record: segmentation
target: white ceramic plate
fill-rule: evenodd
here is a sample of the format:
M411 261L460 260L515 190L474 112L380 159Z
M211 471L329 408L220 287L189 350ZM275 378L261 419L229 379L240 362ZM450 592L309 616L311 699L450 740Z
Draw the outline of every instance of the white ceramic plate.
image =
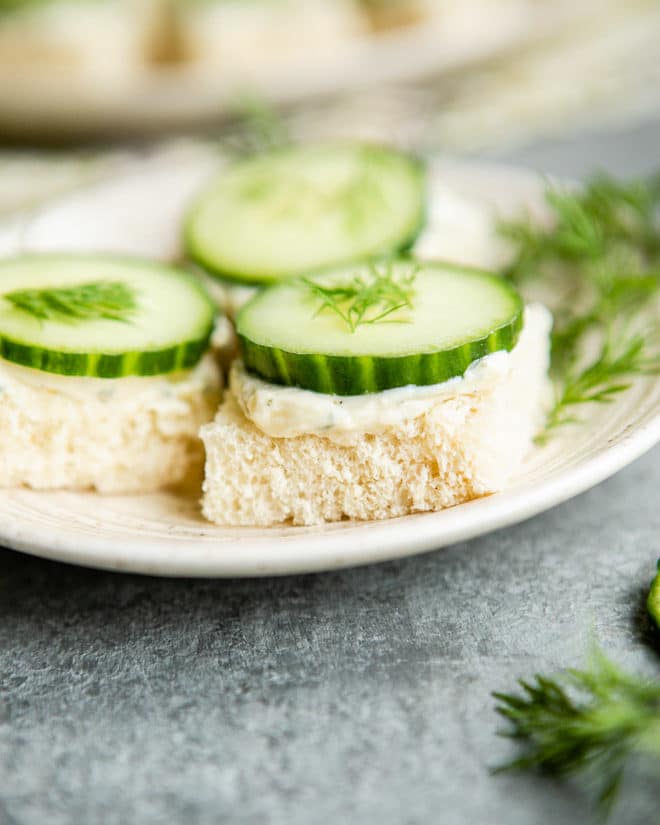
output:
M222 529L203 522L195 500L163 495L112 497L71 493L38 493L23 489L0 491L0 543L40 556L96 567L153 574L188 576L257 576L325 570L400 557L440 547L519 522L595 485L635 459L660 440L660 379L640 379L613 404L587 409L584 425L566 428L548 447L533 452L509 490L438 513L414 515L384 522L356 523L347 522L316 528ZM73 195L5 226L0 233L0 255L25 250L98 248L171 257L177 253L177 229L181 212L198 185L218 163L217 156L201 148L179 153L174 164L171 151L144 164L141 172ZM432 168L431 228L420 241L421 251L485 264L500 253L492 237L492 211L509 212L522 208L541 209L541 184L535 177L508 169L438 161Z

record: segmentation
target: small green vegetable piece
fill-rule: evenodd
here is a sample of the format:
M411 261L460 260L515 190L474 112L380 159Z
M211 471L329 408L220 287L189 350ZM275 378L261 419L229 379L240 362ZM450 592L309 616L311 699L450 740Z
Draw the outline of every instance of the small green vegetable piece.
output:
M60 375L105 378L159 375L192 368L207 350L215 315L215 306L193 277L185 272L153 262L111 255L42 254L0 259L0 357L17 365Z
M409 385L426 386L462 376L474 361L500 350L511 351L516 344L523 324L523 303L518 293L504 280L490 273L455 268L451 265L403 258L377 264L356 264L263 289L241 308L235 322L245 368L269 382L334 395L361 395Z
M356 143L323 145L291 145L256 156L249 156L226 167L201 195L189 214L183 231L187 255L211 275L252 284L282 281L365 260L378 260L408 249L420 232L425 220L425 185L422 164L416 158L389 148Z
M369 267L369 277L356 274L343 283L334 286L324 285L309 278L302 279L301 285L321 301L315 317L326 309L335 313L344 321L353 334L360 325L380 323L384 321L409 322L405 317L392 319L392 314L405 308L413 309L414 285L419 269L417 264L412 263L408 272L398 275L390 263L374 264Z
M660 559L658 562L658 572L652 584L647 603L649 613L660 631Z
M39 321L55 320L60 322L77 323L83 321L103 319L129 323L137 308L135 290L123 281L101 281L81 284L65 288L33 289L18 290L4 294L3 297L19 309L31 315Z
M522 755L509 763L497 768L496 772L516 770L538 769L560 776L585 775L596 785L599 804L606 810L615 800L626 765L633 755L660 761L660 682L625 673L606 658L602 652L595 650L588 670L569 670L555 677L536 675L531 681L519 680L520 693L493 693L497 703L496 711L511 724L502 735L523 741L525 749Z

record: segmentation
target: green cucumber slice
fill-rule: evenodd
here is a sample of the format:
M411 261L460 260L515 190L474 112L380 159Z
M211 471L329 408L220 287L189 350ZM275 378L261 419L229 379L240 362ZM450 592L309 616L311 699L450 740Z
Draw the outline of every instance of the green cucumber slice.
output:
M411 246L423 226L425 213L424 173L420 161L408 155L386 148L359 144L292 147L239 162L230 167L202 195L189 214L184 233L187 254L199 265L216 276L252 283L268 283L353 261L394 254Z
M658 572L652 584L647 603L649 613L659 630L660 630L660 559L658 562Z
M159 264L118 256L58 255L30 255L0 261L0 357L20 365L62 375L114 378L132 375L147 376L192 368L206 351L213 326L215 305L190 274Z
M432 385L463 374L472 362L490 353L515 347L523 322L523 301L509 283L490 273L457 269L445 264L401 259L389 262L359 265L269 287L255 296L237 314L237 331L246 368L268 381L330 394L351 395L370 393L407 385Z

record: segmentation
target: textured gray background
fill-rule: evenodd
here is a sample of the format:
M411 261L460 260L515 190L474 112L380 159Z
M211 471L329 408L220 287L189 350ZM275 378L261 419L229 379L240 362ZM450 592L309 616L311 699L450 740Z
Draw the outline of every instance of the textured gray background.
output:
M316 823L550 825L591 822L584 795L578 788L528 776L491 777L488 768L512 753L509 743L494 736L498 725L488 692L512 687L514 678L581 662L592 631L622 664L659 674L660 668L642 601L660 551L660 451L656 449L616 477L568 503L517 527L428 555L369 568L302 577L251 581L168 581L80 570L3 551L0 556L0 823L29 825L106 823L266 823L308 825ZM529 146L503 157L545 171L579 176L601 166L623 174L644 172L659 165L660 123L625 131ZM633 770L612 825L645 825L658 819L658 779Z

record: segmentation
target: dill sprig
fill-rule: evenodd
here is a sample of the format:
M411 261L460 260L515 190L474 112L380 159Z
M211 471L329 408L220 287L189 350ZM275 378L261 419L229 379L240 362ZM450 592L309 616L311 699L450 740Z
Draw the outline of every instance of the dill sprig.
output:
M576 264L581 267L586 263L601 261L618 250L630 253L643 264L658 263L660 255L660 240L657 211L660 204L660 171L645 181L621 182L602 174L595 177L581 190L560 189L551 185L546 192L546 200L551 212L551 221L548 226L541 226L529 221L508 221L501 224L500 231L516 245L516 256L506 270L507 277L518 283L541 274L538 270L554 266Z
M584 670L568 670L555 677L537 675L531 680L518 680L519 693L493 693L497 703L496 710L511 726L502 735L521 741L525 749L521 756L498 768L496 772L516 770L538 769L559 776L583 775L596 785L597 799L604 809L609 808L615 799L626 767L636 755L660 760L660 682L626 673L606 658L602 652L594 650L589 668Z
M412 263L407 272L401 274L396 272L392 264L388 263L369 265L366 274L355 273L345 281L330 285L322 284L310 277L303 278L301 283L314 297L320 300L320 305L315 313L315 317L326 309L338 315L348 327L354 334L359 326L384 322L406 323L410 320L405 317L391 318L393 314L406 308L412 309L413 305L412 301L415 294L414 286L418 271L418 267Z
M597 357L581 369L568 369L557 384L558 391L553 406L548 414L543 432L537 436L537 442L545 443L556 428L568 423L574 423L578 420L571 411L575 406L593 403L609 403L631 386L630 378L636 376L660 374L660 349L650 335L636 334L629 335L607 336L601 346Z
M237 121L229 130L222 142L224 148L237 157L246 157L280 149L293 143L293 138L283 114L264 98L254 95L242 95L230 107L229 114Z
M29 314L40 322L49 321L72 323L104 319L128 323L137 308L136 295L132 287L121 281L99 281L61 288L16 290L1 296L17 309Z
M499 229L513 243L516 254L504 274L524 290L537 281L553 294L555 323L552 336L552 370L556 391L556 401L539 440L544 441L560 426L576 420L575 407L589 403L606 403L629 387L631 378L660 371L660 323L655 305L660 295L660 230L658 224L660 201L660 177L660 172L646 181L620 182L600 174L579 191L549 188L546 197L551 214L551 221L544 227L527 220L506 222ZM592 357L585 360L584 353L587 343L592 347Z

